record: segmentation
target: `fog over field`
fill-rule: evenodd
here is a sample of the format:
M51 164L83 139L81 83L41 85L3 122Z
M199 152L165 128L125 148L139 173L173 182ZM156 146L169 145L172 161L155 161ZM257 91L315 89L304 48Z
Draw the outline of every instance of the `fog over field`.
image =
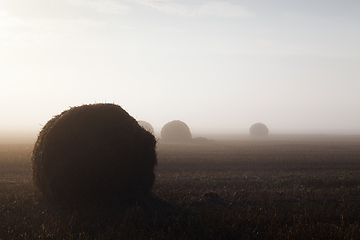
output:
M0 139L4 142L14 141L20 138L34 141L38 132L49 119L72 106L104 102L120 104L134 118L150 122L157 135L165 123L179 119L189 126L194 136L224 134L247 134L251 125L257 122L265 123L271 134L360 134L360 0L335 1L329 0L310 1L260 0L253 1L241 0L208 1L204 0L189 1L169 0L156 1L150 0L5 0L0 2Z

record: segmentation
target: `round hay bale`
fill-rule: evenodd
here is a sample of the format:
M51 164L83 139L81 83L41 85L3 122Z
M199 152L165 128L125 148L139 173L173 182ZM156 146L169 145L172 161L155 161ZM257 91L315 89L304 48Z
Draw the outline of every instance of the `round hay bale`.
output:
M252 125L249 130L251 136L260 137L264 137L268 135L269 131L266 125L262 123L256 123Z
M153 134L154 134L154 129L151 124L145 121L141 120L139 120L138 123L139 125L149 132Z
M161 131L161 138L166 141L181 142L183 142L188 141L192 139L192 135L188 126L183 122L179 120L175 120L173 121L168 123L164 125Z
M44 195L52 200L80 201L94 199L98 200L119 199L125 199L130 196L150 195L155 179L154 168L157 163L156 149L156 141L153 135L139 126L136 120L118 105L112 104L93 104L74 107L65 111L49 120L39 134L33 152L31 161L33 178L35 184Z
M194 137L196 138L192 138L192 142L195 143L208 143L213 142L213 140L205 138L206 137Z

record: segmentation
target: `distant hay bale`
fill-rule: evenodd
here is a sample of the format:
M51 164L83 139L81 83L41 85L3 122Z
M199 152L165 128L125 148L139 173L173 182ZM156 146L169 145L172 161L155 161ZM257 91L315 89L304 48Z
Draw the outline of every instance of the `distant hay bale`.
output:
M256 123L252 125L249 130L251 136L260 137L264 137L268 135L269 131L266 125L262 123Z
M206 143L213 142L215 141L202 137L194 137L196 138L192 138L192 142L195 143Z
M139 125L149 132L153 134L154 134L154 129L151 124L145 121L141 120L139 120L138 123Z
M183 122L179 120L175 120L173 121L168 123L164 125L161 131L161 139L167 141L178 142L182 142L189 141L192 139L192 135L188 126Z
M31 162L34 183L45 196L52 200L79 201L94 199L125 199L130 196L142 196L150 194L155 180L154 168L157 163L156 148L156 141L153 135L139 126L136 120L118 105L112 104L93 104L70 108L48 121L39 134L37 141L34 147Z

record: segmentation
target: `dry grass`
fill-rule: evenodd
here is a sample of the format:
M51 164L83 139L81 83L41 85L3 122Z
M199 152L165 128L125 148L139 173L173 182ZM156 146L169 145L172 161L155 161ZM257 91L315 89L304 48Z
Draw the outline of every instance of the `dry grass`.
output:
M81 206L74 208L51 205L45 202L34 189L31 179L30 160L31 145L0 145L0 238L5 239L190 239L359 239L360 232L360 137L311 137L305 138L300 136L292 139L278 137L256 140L248 138L228 141L224 140L201 144L169 144L161 142L158 146L158 159L157 178L153 190L155 194L166 200L170 204L160 201L130 204L126 207L113 206ZM218 193L212 195L208 192Z

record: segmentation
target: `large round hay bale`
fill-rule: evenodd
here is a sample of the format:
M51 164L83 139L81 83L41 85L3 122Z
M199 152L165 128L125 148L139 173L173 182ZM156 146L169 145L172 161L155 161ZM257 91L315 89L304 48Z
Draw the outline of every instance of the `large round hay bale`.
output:
M154 129L151 124L145 121L141 120L139 120L138 123L139 125L149 132L153 134L154 134Z
M46 197L55 200L75 200L125 199L129 196L140 196L150 194L155 179L154 168L157 163L156 150L156 141L153 135L139 126L136 120L118 105L112 104L94 104L71 108L52 118L42 129L34 147L31 162L34 183Z
M175 120L173 121L168 123L164 125L161 131L161 139L167 141L179 142L183 142L188 141L192 139L192 135L188 126L183 122L179 120Z
M252 125L249 130L251 136L262 137L264 137L268 135L269 131L266 125L262 123L256 123Z

